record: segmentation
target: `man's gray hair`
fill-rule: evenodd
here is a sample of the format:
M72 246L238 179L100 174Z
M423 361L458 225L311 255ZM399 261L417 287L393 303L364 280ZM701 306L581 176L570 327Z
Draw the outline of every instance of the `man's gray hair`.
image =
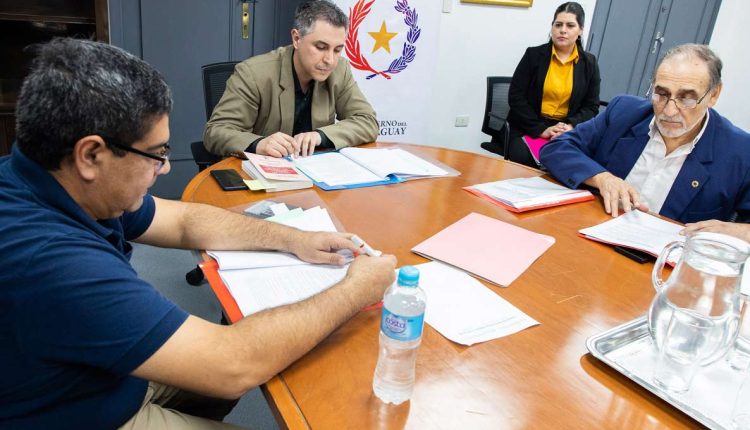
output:
M658 70L663 63L676 57L694 57L703 61L707 66L709 73L709 89L712 89L721 84L721 72L723 65L721 60L707 45L695 44L682 44L669 49L659 62L655 70Z
M307 0L298 6L295 12L294 25L294 29L297 29L302 37L308 34L317 20L325 21L334 27L348 29L348 17L339 7L330 1L326 0Z
M100 135L106 142L130 146L145 136L161 116L169 113L172 106L170 90L159 72L142 60L114 46L86 40L59 38L45 44L35 46L36 54L29 74L24 81L17 101L16 116L17 144L24 154L48 170L58 170L63 159L72 153L76 141L88 135ZM123 156L125 152L111 145L112 153Z

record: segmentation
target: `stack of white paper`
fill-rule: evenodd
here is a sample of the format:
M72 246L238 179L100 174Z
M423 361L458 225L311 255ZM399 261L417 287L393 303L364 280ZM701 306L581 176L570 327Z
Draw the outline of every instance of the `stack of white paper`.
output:
M416 266L420 271L420 285L426 293L427 301L425 321L448 339L461 344L468 345L498 338L512 334L539 323L506 301L472 277L462 271L439 262L431 262Z
M479 193L504 207L521 212L528 210L594 199L593 195L587 190L570 189L546 180L540 177L532 177L530 178L517 178L478 184L465 188L475 194Z
M210 256L217 260L219 267L218 274L235 300L242 313L246 316L263 310L304 300L330 287L341 280L346 275L347 267L313 265L300 260L292 254L270 251L206 251ZM336 228L327 210L319 207L303 210L298 208L289 211L277 206L274 209L275 216L266 219L308 231L324 231L335 232Z
M232 295L244 316L250 315L263 310L298 302L304 300L329 288L343 279L347 271L347 267L320 265L304 264L294 266L236 270L219 270L220 276Z
M659 255L665 246L674 241L685 242L685 237L678 234L684 227L638 210L633 210L595 226L578 230L586 238L610 244L624 246L646 252L655 256ZM669 259L670 262L678 261L681 252L673 252Z
M291 254L273 251L218 251L210 250L206 253L216 260L220 270L246 269L253 268L285 266L307 264ZM265 219L306 231L319 231L336 232L336 228L327 210L318 206L305 210L298 208L291 210L284 210L275 205L274 211L276 215ZM286 206L282 202L280 205Z

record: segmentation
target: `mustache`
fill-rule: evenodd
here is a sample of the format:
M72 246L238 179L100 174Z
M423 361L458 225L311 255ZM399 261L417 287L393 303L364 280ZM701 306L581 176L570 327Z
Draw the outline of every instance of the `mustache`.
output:
M678 115L674 116L670 116L662 114L660 114L657 118L658 121L663 121L670 122L679 123L685 126L683 119Z

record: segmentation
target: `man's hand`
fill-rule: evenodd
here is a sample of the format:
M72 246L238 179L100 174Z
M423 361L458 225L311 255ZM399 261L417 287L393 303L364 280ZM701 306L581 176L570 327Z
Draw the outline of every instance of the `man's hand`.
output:
M343 265L346 261L346 257L335 252L339 250L348 250L354 253L357 249L356 245L350 240L351 234L347 233L315 232L300 232L300 234L295 236L290 247L290 251L303 261L314 263L326 264Z
M307 156L312 155L316 147L320 145L322 140L320 134L316 131L311 131L313 132L308 132L297 134L294 138L295 145L298 150L294 155Z
M299 153L299 147L294 138L281 132L277 132L260 140L256 148L256 153L260 155L266 155L279 158L289 155L293 155Z
M573 127L569 124L564 123L560 122L556 124L547 128L540 136L541 137L549 139L553 139L566 132L572 130Z
M357 293L370 295L366 299L366 303L375 303L381 300L385 291L395 280L395 270L397 259L392 255L383 255L379 257L371 257L362 255L356 258L349 268L346 277L358 286Z
M700 232L710 232L727 234L741 239L750 242L750 225L742 223L726 222L715 220L708 220L695 223L690 223L686 224L684 229L679 234L688 235Z
M605 211L615 217L618 215L618 210L622 207L623 212L628 212L635 208L644 211L648 211L648 207L644 204L640 203L640 194L634 187L622 179L613 175L608 172L602 172L586 180L585 183L598 188L602 197L604 203Z

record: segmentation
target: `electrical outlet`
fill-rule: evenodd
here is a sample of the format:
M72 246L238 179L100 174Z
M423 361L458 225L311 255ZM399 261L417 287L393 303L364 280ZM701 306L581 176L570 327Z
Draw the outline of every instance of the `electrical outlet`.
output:
M467 115L458 115L460 116L456 116L455 123L455 127L468 127L469 123L469 116Z

